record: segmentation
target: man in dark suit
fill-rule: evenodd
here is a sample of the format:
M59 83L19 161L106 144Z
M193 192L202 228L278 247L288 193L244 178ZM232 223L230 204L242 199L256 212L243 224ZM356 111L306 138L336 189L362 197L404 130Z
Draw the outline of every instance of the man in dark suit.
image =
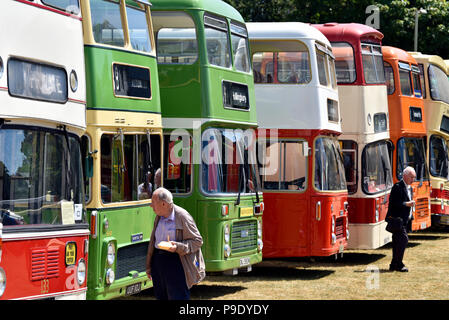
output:
M389 203L387 217L398 217L402 219L402 226L399 231L394 231L392 235L392 260L390 266L390 271L395 271L408 272L408 268L406 268L402 261L406 247L408 243L407 226L408 222L412 217L411 209L415 204L413 198L411 185L416 177L416 173L413 167L406 167L403 171L402 180L398 182L392 187L389 199Z

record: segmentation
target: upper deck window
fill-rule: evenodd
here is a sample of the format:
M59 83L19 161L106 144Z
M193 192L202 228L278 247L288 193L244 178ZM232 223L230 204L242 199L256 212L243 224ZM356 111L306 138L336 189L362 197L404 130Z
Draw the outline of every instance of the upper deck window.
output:
M387 94L390 95L394 93L395 89L394 76L394 72L392 67L389 63L384 61L384 69L386 81L387 89Z
M422 93L422 97L425 98L426 98L426 92L425 79L426 77L424 75L424 68L423 64L419 64L418 66L420 73L420 81Z
M310 82L312 77L311 73L309 52L306 45L297 41L285 41L278 44L279 51L273 52L257 52L253 54L253 65L254 79L255 83L279 83L304 84Z
M356 79L356 72L355 65L354 52L353 48L349 43L341 42L332 42L332 51L335 57L335 63L337 79L337 83L353 83Z
M366 43L361 43L362 53L362 59L365 82L368 84L385 84L385 78L383 64L383 58L381 48L379 45L368 44Z
M205 32L206 43L208 62L212 65L229 68L231 65L230 46L228 34L227 21L223 18L215 16L209 14L205 14L204 18Z
M125 43L122 23L120 11L120 5L118 0L104 1L106 0L90 0L91 15L94 40L99 43L115 46L124 47Z
M49 6L74 14L78 14L80 11L79 5L79 1L77 0L42 0L43 3Z
M235 22L231 22L230 26L231 30L231 38L232 48L234 59L234 65L236 70L246 72L250 71L249 49L248 40L248 36L247 31L244 25L239 24Z
M436 100L444 102L449 104L449 80L446 73L438 67L434 65L430 64L428 70L428 77L429 81L430 93L432 100Z
M327 86L331 85L333 89L336 88L335 67L335 60L332 53L330 49L327 48L323 45L316 43L316 54L317 60L318 74L319 80L321 85Z
M192 64L197 61L198 53L197 36L194 22L191 17L191 16L183 12L175 12L153 11L152 16L153 26L158 29L157 36L157 51L158 63L167 64Z
M127 6L126 9L128 20L130 41L132 48L139 51L150 52L152 51L151 44L150 36L149 34L147 17L145 11Z
M398 62L399 68L399 76L401 89L401 93L404 95L409 96L413 96L412 92L411 73L411 69L409 64Z
M418 67L416 65L412 65L412 77L413 87L414 93L416 97L420 97L422 96L420 71Z

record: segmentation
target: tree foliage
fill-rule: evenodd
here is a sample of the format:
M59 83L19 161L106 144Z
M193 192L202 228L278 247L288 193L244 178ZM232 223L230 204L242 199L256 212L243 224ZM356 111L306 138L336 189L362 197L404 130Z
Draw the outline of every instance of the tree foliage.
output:
M429 54L435 54L447 59L449 58L449 1L445 0L347 0L336 1L332 0L223 0L236 8L242 15L247 22L263 22L296 21L308 23L321 23L332 22L347 23L352 22L364 24L371 13L366 13L366 9L370 4L379 7L380 17L379 29L384 35L383 44L398 47L411 52L414 47L415 14L417 9L424 8L428 13L419 15L418 25L419 29L418 38L418 51Z

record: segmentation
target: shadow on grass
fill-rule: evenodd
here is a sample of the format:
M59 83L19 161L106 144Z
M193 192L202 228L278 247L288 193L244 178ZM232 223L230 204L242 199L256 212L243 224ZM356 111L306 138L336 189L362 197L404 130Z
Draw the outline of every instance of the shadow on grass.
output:
M190 291L192 299L210 299L223 296L229 294L233 294L242 290L246 289L245 287L237 285L236 286L226 285L204 285L200 284L192 287Z

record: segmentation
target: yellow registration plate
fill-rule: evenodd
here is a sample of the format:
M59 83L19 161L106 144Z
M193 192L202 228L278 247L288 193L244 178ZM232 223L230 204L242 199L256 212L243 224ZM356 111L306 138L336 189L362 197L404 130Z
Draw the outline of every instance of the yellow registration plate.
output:
M65 262L67 266L70 265L74 265L76 262L76 243L72 242L68 242L70 243L67 243L65 253Z
M253 207L247 207L245 208L240 208L240 217L245 217L252 216L253 214Z

